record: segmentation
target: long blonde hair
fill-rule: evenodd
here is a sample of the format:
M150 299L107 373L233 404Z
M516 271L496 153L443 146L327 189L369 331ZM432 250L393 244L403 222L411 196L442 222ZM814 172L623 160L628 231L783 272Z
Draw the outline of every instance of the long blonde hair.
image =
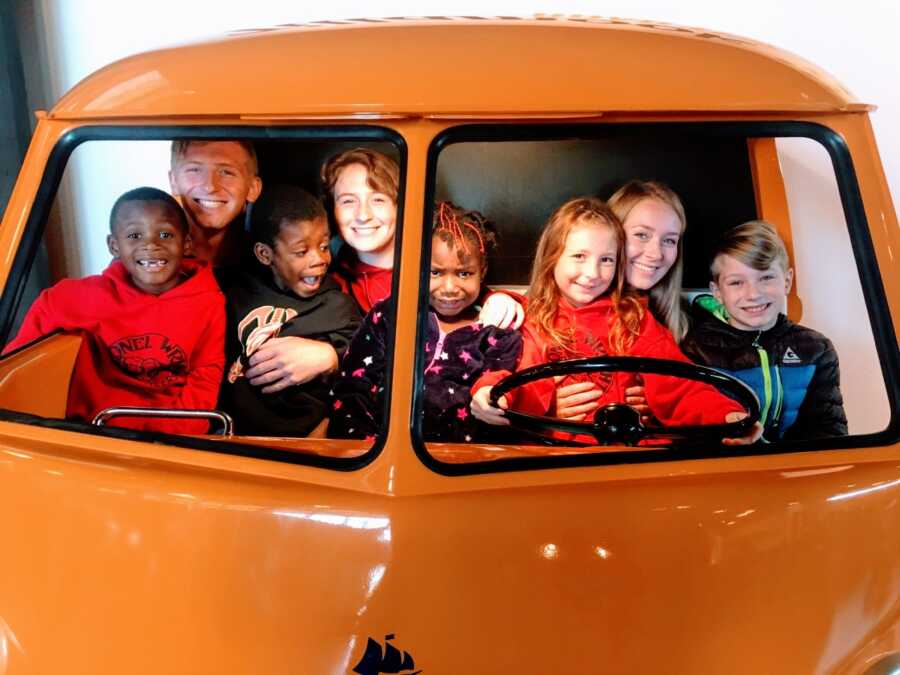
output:
M596 197L581 197L568 200L553 213L544 228L537 246L528 295L528 312L529 320L536 330L567 354L576 355L574 325L565 330L556 326L560 293L554 277L554 269L564 250L567 237L576 226L593 225L606 227L615 234L617 251L616 272L609 289L615 312L610 322L609 341L612 353L626 354L639 334L643 308L633 293L626 292L623 261L625 237L620 221L606 203Z
M689 318L682 305L681 297L683 268L683 237L679 237L675 262L665 276L648 291L650 309L666 326L679 343L689 330ZM686 219L683 205L677 194L664 184L652 181L642 181L634 180L625 184L610 197L608 205L623 224L631 211L639 202L648 199L654 199L670 207L676 214L681 224L682 236L686 227Z

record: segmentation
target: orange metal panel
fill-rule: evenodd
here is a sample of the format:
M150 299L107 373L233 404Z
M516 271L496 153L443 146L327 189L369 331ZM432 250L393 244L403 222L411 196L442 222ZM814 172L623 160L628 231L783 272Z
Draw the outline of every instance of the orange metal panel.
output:
M73 365L81 344L81 337L74 335L55 334L5 357L0 363L0 408L53 418L65 418L66 406Z
M0 510L18 515L8 521L0 582L9 672L141 673L214 671L240 673L346 672L360 659L366 639L392 632L426 672L559 672L560 658L571 672L594 672L599 659L610 672L638 672L655 663L669 672L788 673L830 671L893 620L900 597L890 570L895 568L899 519L887 475L897 480L896 462L836 463L817 469L806 468L804 458L784 457L782 469L693 475L671 464L661 467L682 474L648 480L614 480L618 467L582 473L579 485L513 488L500 477L493 489L414 498L392 498L279 480L241 480L238 476L115 457L67 457L45 442L25 450L5 437L0 444Z
M51 111L51 117L74 119L186 115L281 116L414 115L593 114L604 111L834 111L860 106L847 90L812 64L773 47L741 38L673 27L600 20L469 20L394 21L323 26L291 27L248 33L215 41L132 56L102 69L72 89ZM365 67L375 54L378 66ZM561 88L561 76L569 85Z

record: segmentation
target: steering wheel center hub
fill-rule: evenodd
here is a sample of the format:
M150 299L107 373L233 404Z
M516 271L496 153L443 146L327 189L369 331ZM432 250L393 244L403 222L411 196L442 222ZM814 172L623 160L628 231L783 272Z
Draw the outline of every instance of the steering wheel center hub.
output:
M600 444L617 443L631 445L640 440L644 433L644 427L640 418L640 413L629 405L618 403L614 403L599 408L594 415L594 425L592 432Z
M745 407L748 415L739 421L711 424L695 424L668 426L657 422L645 426L638 411L622 402L601 407L590 420L571 420L531 414L509 409L504 413L513 426L521 430L540 435L548 444L580 446L589 445L574 437L590 435L601 445L635 445L646 439L660 439L709 442L743 435L760 417L760 406L755 394L746 384L722 371L688 362L642 357L606 355L587 358L551 362L530 367L507 376L495 385L490 394L491 405L497 406L499 398L511 390L540 379L585 373L609 373L622 372L664 376L697 381L715 387ZM546 435L552 432L562 432L569 435L565 440Z

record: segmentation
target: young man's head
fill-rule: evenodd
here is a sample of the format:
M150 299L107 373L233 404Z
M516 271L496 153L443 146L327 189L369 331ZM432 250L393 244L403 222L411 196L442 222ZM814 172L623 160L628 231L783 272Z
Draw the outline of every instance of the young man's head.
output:
M177 140L172 142L169 178L172 194L178 196L195 225L202 230L220 230L228 226L244 209L247 202L255 202L263 186L259 177L255 150L249 141L235 140Z
M764 221L750 221L728 231L719 244L712 259L710 288L717 299L724 305L729 317L729 324L741 330L752 331L764 331L773 327L785 305L786 297L792 287L793 271L789 266L788 254L783 242L772 225Z
M176 286L180 281L181 262L189 241L188 223L184 212L175 199L164 191L149 187L142 187L124 193L115 201L110 214L110 233L107 238L108 247L111 254L122 262L136 287L149 294L158 295Z
M329 245L329 229L326 213L321 201L299 187L287 185L276 185L266 191L254 206L251 217L251 232L254 254L260 263L270 268L276 285L283 290L289 290L301 297L311 297L319 291L331 260Z
M384 154L365 148L357 148L340 154L328 160L322 168L321 177L324 188L333 201L334 217L341 236L356 252L361 261L378 267L393 268L393 250L399 186L399 168L395 162Z

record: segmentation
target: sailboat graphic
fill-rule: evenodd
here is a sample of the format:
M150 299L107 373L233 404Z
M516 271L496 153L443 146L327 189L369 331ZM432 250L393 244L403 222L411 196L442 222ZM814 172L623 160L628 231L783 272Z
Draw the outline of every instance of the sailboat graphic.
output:
M388 642L396 636L388 633L385 637L385 647L383 652L380 644L370 637L367 643L366 649L359 663L353 668L353 672L363 675L375 675L401 673L412 675L417 675L422 670L414 670L415 664L411 655L405 651L401 652L393 645Z

